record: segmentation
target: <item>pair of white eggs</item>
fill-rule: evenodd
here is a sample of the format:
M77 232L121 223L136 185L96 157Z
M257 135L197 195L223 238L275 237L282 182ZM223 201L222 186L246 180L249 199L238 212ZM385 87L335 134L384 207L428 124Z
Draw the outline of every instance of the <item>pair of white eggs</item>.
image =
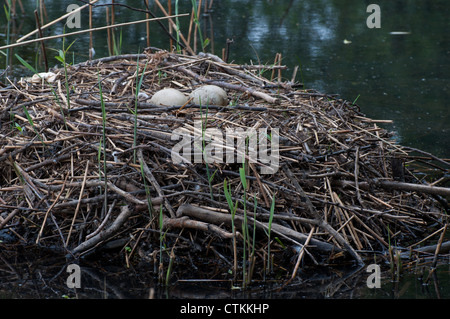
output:
M228 104L228 100L226 92L221 88L217 86L213 85L204 85L191 92L189 96L175 89L171 88L166 88L159 91L155 93L149 101L151 104L165 106L178 106L186 104L191 98L190 104L191 103L205 106L210 105L226 106Z

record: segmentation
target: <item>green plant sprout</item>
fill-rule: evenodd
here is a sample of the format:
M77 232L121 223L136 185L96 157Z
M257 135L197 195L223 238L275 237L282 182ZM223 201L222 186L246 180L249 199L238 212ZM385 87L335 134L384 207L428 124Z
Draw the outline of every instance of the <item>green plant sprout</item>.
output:
M67 64L66 57L67 53L70 48L75 42L76 40L73 41L67 48L66 50L65 45L65 37L63 37L63 45L62 43L63 48L58 50L57 49L58 55L54 57L63 64L65 77L65 83L67 99L67 104L69 110L70 108L70 90L68 81Z
M120 32L118 38L118 44L117 41L115 38L115 36L112 37L113 45L113 51L114 55L120 55L122 50L122 30L120 27Z
M56 92L56 91L51 84L41 77L37 70L33 67L27 62L17 54L15 54L16 57L22 65L24 65L28 70L37 75L46 82L46 84L50 86L52 92L55 98L55 100L60 108L61 116L62 114L64 124L66 128L67 131L68 129L68 127L66 121L65 115L61 104L57 93Z
M194 23L196 24L198 31L200 41L202 48L202 52L209 43L209 39L207 37L204 41L203 39L202 32L201 33L200 23L198 17L198 10L196 0L191 0L194 12L193 19L194 17Z
M181 48L179 42L180 44L180 26L178 14L179 10L178 3L180 1L176 0L175 3L175 15L177 16L176 19L176 38L177 42L176 43L177 53L181 53Z

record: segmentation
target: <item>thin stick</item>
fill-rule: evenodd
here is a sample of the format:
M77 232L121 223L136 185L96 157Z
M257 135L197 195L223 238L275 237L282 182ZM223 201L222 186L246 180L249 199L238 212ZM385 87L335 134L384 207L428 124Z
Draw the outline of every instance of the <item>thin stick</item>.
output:
M148 21L146 23L146 29L147 43L147 47L150 47L150 25ZM149 7L148 0L145 0L145 2L146 10L149 11ZM146 12L146 19L149 19L149 15L150 16L148 12Z
M190 43L191 41L192 29L194 17L194 12L193 9L190 15L190 19L188 31L188 35L187 42Z
M117 47L115 35L115 29L113 28L109 31L111 31L111 50L112 54L116 54L116 52L114 50L115 47ZM115 11L114 0L112 0L111 11L111 15L110 22L111 20L111 25L114 25L115 23Z
M310 232L305 242L300 251L295 267L290 279L289 279L287 284L289 284L296 276L299 266L304 254L306 247L311 239L313 232L314 234L315 228L316 227L313 227Z
M97 235L105 226L107 223L112 212L115 207L117 200L115 198L109 209L106 215L101 223L98 227L94 232L89 234L86 236L86 240L88 240L93 237Z
M156 190L159 196L163 198L163 203L172 218L176 218L176 215L167 199L164 196L164 194L161 188L148 167L144 159L142 151L142 148L138 148L138 157L143 169L145 175L152 185Z
M168 14L171 15L172 13L172 5L171 0L168 0ZM172 37L169 37L169 51L172 52L173 44L173 42ZM169 34L172 35L173 31L173 27L169 22Z
M281 68L278 68L278 83L281 83L282 79L281 72ZM279 53L278 66L281 67L282 55L283 54Z
M111 34L111 30L109 29L107 29L107 40L108 52L111 57L113 51L112 48ZM108 27L109 25L109 9L110 8L106 7L106 23Z
M0 231L17 213L21 210L18 208L24 204L24 201L20 202L22 203L19 203L18 207L15 209L5 218L4 219L0 217Z
M89 3L82 6L52 21L41 27L41 29L44 29L60 21L77 12L98 1L99 0L94 0ZM36 29L31 32L20 38L15 42L19 43L21 42L25 39L38 32L40 30Z
M357 145L355 155L355 164L354 171L355 179L356 193L358 202L363 206L361 195L360 193L358 180L359 178L359 148Z
M48 209L45 214L43 222L40 230L36 240L36 244L39 244L40 239L42 235L45 224L48 217L48 215L53 208L55 206L63 192L65 188L66 182L69 175L67 174L62 186L61 190L52 204Z
M43 13L44 9L43 11L44 7L44 3L43 0L41 0L39 1L39 5L41 20L41 24L45 23L44 22L44 11Z
M436 247L434 258L432 264L431 268L436 268L438 256L440 251L441 246L445 236L448 224L449 223L445 224L444 228L439 239L438 243Z
M114 25L100 27L84 30L77 31L69 33L50 36L43 38L36 39L12 44L0 47L0 50L24 45L41 41L49 40L54 39L87 33L93 31L99 31L112 28L126 26L135 24L144 23L148 21L155 21L167 19L171 20L172 18L181 17L189 15L190 14L180 14L178 15L161 17L141 20L129 22L122 23Z
M75 220L77 216L80 206L83 195L86 182L87 175L88 173L89 164L90 162L88 158L86 165L85 172L83 177L83 181L81 187L78 203L75 210L74 214L69 231L66 241L66 246L68 245L71 234Z
M277 65L278 62L280 58L280 53L276 53L273 65ZM272 72L270 80L272 83L275 76L275 69L273 69Z
M435 252L432 264L430 269L431 269L425 281L426 285L428 283L431 277L434 273L436 269L438 257L443 240L447 230L448 222L444 227L444 228L439 239L438 243L437 243Z
M93 33L91 32L89 32L89 60L92 60L93 58ZM92 29L92 6L89 6L89 29Z

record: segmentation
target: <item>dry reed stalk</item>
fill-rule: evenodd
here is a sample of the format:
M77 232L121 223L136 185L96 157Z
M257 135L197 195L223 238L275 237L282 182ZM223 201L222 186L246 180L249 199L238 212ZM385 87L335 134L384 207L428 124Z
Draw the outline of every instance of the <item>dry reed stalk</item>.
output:
M41 47L45 65L45 71L48 72L48 62L46 50L45 43L43 40L41 43ZM39 21L39 17L37 13L37 10L35 10L34 13L37 26L39 33L39 37L42 38L43 38L43 32L42 34L41 24Z
M70 36L82 34L94 31L108 30L108 29L126 26L136 24L143 23L149 21L156 21L160 20L169 19L173 24L172 18L185 16L188 14L180 14L177 16L169 16L154 18L135 21L116 24L117 25L109 25L101 27L96 27L96 28L77 31L58 35L49 36L42 38L26 41L18 43L17 42L12 44L0 47L0 50L19 46L26 45L32 43ZM190 51L193 55L194 54L191 49Z
M150 24L147 20L146 25L146 41L147 47L150 47ZM145 6L147 11L148 11L149 9L149 5L148 0L145 0ZM149 19L150 16L148 12L147 12L146 13L146 19Z
M67 13L60 17L46 24L41 27L42 30L68 17L68 16L77 12L80 11L88 6L90 6L99 0L93 0L89 2L89 3L79 7L77 9ZM18 43L22 42L24 40L32 35L37 33L38 31L38 29L36 29L31 32L23 36L16 41ZM24 12L24 10L22 6L22 12Z
M158 0L155 0L155 2L160 9L168 20L170 25L172 25L176 30L176 23L171 19L174 17L169 16L169 15L164 8L160 3ZM180 39L181 39L186 47L186 49L190 54L195 55L195 51L190 47L189 42L187 42L184 36L180 31L179 33ZM178 14L179 17L189 15L187 14Z
M172 15L172 4L171 0L168 0L168 5L167 3L168 9L168 15ZM169 37L169 51L173 51L174 46L172 37ZM172 24L169 23L169 34L172 35L173 33L173 29Z
M89 32L89 60L92 60L93 58L93 33L91 32ZM92 29L93 25L92 24L92 7L90 4L89 9L89 29Z
M80 208L81 200L84 194L84 189L86 184L86 180L88 172L90 161L89 163L89 159L86 164L86 167L83 179L79 196L78 203L75 209L72 221L70 225L70 227L66 240L66 246L68 246L73 227L74 224Z

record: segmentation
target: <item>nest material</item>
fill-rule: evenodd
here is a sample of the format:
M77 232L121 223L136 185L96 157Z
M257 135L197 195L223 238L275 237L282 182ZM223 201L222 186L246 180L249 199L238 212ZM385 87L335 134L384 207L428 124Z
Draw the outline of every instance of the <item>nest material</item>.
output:
M159 51L153 53L105 58L68 67L68 82L70 90L70 109L66 96L64 71L59 68L55 83L37 83L23 81L1 91L0 188L0 229L9 230L19 243L35 243L48 247L59 247L77 257L115 238L125 238L133 253L144 241L160 240L146 231L159 232L159 211L164 214L163 231L178 233L182 229L191 232L190 240L200 244L210 235L209 245L216 243L231 245L233 236L229 204L224 192L224 179L231 193L233 205L238 202L234 223L237 228L236 239L242 243L243 225L259 230L255 246L266 250L268 229L287 246L302 247L306 243L309 254L330 257L349 256L362 263L362 251L384 251L392 241L403 247L416 242L447 222L444 198L449 189L425 186L413 173L412 166L418 162L408 149L395 143L388 132L360 112L358 106L333 96L302 89L295 82L279 82L262 77L261 73L276 75L284 67L227 64L211 54L188 56ZM181 141L172 137L181 130L192 136L200 134L201 146L213 146L214 132L226 135L227 131L267 128L266 141L269 148L277 128L279 143L278 167L273 174L261 174L267 162L247 160L242 164L238 159L245 155L232 148L235 162L200 162L175 162L172 151ZM188 93L204 83L218 85L227 91L230 105L226 107L210 105L188 105L172 107L158 107L147 102L156 91L169 87ZM448 172L448 162L440 160L434 166L438 173ZM143 71L140 99L136 102L136 87ZM239 171L242 166L245 170L246 190ZM102 97L106 113L106 122L102 121ZM270 225L272 199L275 204L273 219ZM226 250L231 254L222 258L233 261L232 250ZM260 134L258 142L265 140Z

